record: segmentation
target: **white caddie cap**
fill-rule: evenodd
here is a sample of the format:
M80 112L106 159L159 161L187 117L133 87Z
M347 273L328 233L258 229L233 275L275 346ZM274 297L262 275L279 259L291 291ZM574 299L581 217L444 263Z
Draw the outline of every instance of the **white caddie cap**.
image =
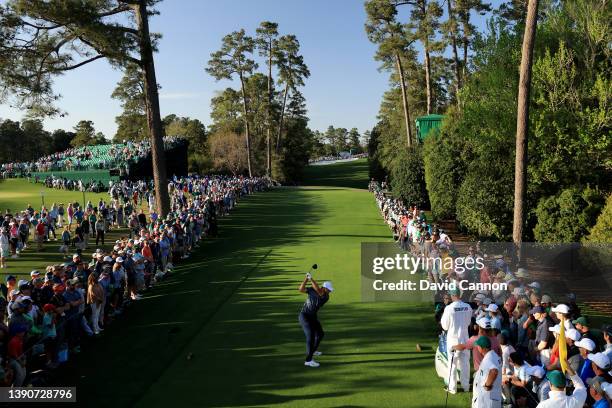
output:
M478 319L476 322L478 326L484 329L491 329L491 321L489 318L485 317Z
M558 324L552 327L549 327L549 331L557 334L560 334L560 325Z
M557 313L568 314L569 312L570 311L568 306L564 304L559 304L551 309L551 311Z
M603 382L601 385L602 390L605 392L608 397L612 399L612 385L611 383Z
M593 351L595 348L595 344L592 340L587 338L583 338L575 343L576 347L583 348L589 351Z
M498 305L494 303L492 303L488 305L488 307L484 310L491 312L497 312L499 309Z
M544 377L545 373L543 368L539 366L535 365L537 366L531 366L526 369L527 374L531 376L534 376L540 379Z
M609 357L605 354L601 352L600 352L592 354L588 354L587 358L591 361L595 363L599 368L607 372L610 368L610 361Z
M117 257L115 261L118 263L120 263L124 262L124 259L121 257Z
M541 288L541 285L537 282L533 282L528 285L528 286L532 288L539 289Z
M565 332L566 337L573 340L575 342L579 341L581 337L581 335L579 331L575 329L570 329Z
M325 281L322 286L327 289L330 291L328 292L333 292L334 290L331 281Z

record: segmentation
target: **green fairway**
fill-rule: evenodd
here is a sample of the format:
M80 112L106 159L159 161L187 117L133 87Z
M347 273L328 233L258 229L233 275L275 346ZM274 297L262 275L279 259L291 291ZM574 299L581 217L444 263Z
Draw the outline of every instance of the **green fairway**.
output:
M221 219L219 239L207 241L191 259L177 268L173 278L159 285L106 330L103 337L86 343L79 358L72 361L66 371L67 384L76 384L78 398L83 406L116 407L159 407L171 405L185 407L440 407L444 405L443 383L435 374L432 348L436 343L432 306L395 303L360 303L360 242L390 241L390 234L377 211L373 197L367 190L343 188L330 182L337 179L339 184L365 188L367 181L367 162L362 161L322 167L340 170L354 180L348 182L323 171L327 185L280 189L247 197L229 217ZM296 290L311 264L320 265L314 276L320 280L332 280L336 289L319 315L326 333L321 348L320 369L303 367L304 336L296 318L305 296ZM469 395L450 396L449 407L468 406ZM424 346L424 351L416 352L416 342ZM311 168L309 174L321 172Z

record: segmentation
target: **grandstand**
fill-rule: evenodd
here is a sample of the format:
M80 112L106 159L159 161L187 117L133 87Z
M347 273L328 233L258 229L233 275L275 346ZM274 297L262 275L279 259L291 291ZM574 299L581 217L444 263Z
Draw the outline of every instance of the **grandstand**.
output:
M75 180L81 180L86 183L92 181L101 182L107 185L109 180L116 180L120 178L133 179L152 179L152 162L150 144L148 140L144 141L102 145L85 146L51 154L32 162L24 163L11 163L3 164L0 169L4 177L10 177L30 175L42 180L50 176ZM163 139L166 152L166 158L167 175L187 176L187 156L188 142L183 139L173 137Z
M76 170L72 171L59 171L37 172L30 173L32 177L38 177L41 181L50 176L58 178L64 178L77 181L81 179L84 183L88 183L92 181L99 181L108 186L108 181L115 181L121 178L117 175L111 175L111 171L102 169L103 170L86 170L80 171Z

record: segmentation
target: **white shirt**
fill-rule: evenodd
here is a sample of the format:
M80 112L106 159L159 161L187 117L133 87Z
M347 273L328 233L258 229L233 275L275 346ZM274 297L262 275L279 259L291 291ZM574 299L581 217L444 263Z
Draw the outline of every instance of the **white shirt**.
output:
M509 362L509 358L510 354L516 351L512 345L501 345L502 353L502 373L505 375L512 375L513 371L513 367L511 366Z
M470 305L460 300L458 300L449 304L444 310L441 320L442 327L447 333L447 344L450 346L466 342L469 337L468 332L468 328L471 322L472 312Z
M474 377L473 389L472 408L501 408L502 400L502 382L501 363L500 358L495 351L489 350L480 364L478 371L475 372ZM495 379L490 390L486 390L484 387L490 372L492 369L496 369L498 374Z
M537 405L537 408L581 408L583 407L587 397L587 393L584 384L578 375L571 376L571 379L575 388L573 393L571 396L567 396L564 391L551 390L549 393L549 399L541 402Z
M545 379L538 385L534 381L532 391L538 396L538 400L541 402L547 400L549 397L549 393L551 390L550 386L550 382L546 379Z

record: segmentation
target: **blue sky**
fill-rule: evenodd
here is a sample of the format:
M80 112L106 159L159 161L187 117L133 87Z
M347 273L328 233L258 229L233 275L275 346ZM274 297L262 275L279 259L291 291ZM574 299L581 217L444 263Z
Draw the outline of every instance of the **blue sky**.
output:
M227 81L217 82L204 71L209 55L219 48L222 37L229 32L243 28L253 35L260 22L266 20L278 22L280 34L296 34L301 43L302 53L312 73L303 90L307 103L311 128L323 130L330 125L349 128L356 127L362 132L371 128L375 123L381 96L388 87L388 74L377 70L378 64L373 59L376 47L368 41L364 31L365 14L362 0L165 0L157 6L161 14L152 18L150 29L163 34L155 59L158 81L161 86L160 100L162 116L172 113L200 119L205 125L209 125L210 99L216 92L232 84ZM122 73L111 68L103 59L93 63L58 78L55 83L55 90L63 96L58 105L69 114L65 117L45 120L45 127L50 130L58 128L71 129L80 119L93 120L96 128L111 138L117 129L114 119L120 112L119 101L109 98ZM22 119L22 113L0 104L0 118ZM477 18L478 25L482 25L482 18Z

